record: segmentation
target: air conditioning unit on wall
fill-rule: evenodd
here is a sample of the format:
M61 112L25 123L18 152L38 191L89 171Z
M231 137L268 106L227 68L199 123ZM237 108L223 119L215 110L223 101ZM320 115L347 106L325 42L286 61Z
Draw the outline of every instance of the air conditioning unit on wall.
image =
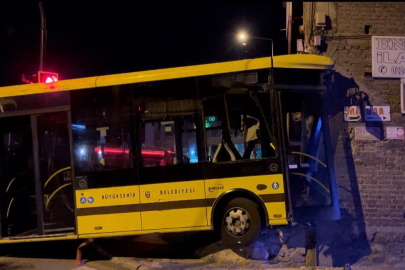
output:
M326 27L326 13L324 12L317 12L316 15L316 26L317 28L321 28Z

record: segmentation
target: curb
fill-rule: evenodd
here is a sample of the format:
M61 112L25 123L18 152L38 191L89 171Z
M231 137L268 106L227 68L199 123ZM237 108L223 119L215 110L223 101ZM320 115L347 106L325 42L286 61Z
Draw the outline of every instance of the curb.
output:
M279 267L275 268L270 264L260 263L256 261L256 265L252 265L251 268L243 268L231 266L230 268L218 266L209 262L196 259L187 259L183 260L171 259L141 259L125 257L121 257L119 258L115 257L111 259L111 262L126 268L140 270L162 269L185 270L189 269L192 270L209 270L253 270L260 269L283 270L341 270L345 269L341 267L335 268L337 267L298 267ZM354 269L357 270L364 270L362 269Z

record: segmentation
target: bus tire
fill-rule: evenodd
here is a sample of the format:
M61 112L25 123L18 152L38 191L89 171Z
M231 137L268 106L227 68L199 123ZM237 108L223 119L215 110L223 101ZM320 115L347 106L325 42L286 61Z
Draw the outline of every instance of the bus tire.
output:
M221 237L224 244L231 247L240 246L247 246L256 240L260 235L262 228L262 222L259 210L259 206L254 202L248 199L242 198L234 198L226 206L221 217Z

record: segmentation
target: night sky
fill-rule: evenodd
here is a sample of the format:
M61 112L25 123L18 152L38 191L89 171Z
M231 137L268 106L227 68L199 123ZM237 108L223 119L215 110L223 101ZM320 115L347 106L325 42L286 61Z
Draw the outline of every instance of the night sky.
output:
M140 3L132 2L44 2L47 26L47 46L44 70L58 72L60 79L66 79L127 72L228 61L267 56L271 55L271 43L260 40L251 40L246 47L236 42L235 36L238 30L243 28L253 36L271 38L275 39L274 54L278 55L287 53L287 42L284 31L280 31L285 25L285 11L282 2L157 2L149 1ZM21 74L35 74L39 69L40 13L37 2L0 2L0 86L22 84Z

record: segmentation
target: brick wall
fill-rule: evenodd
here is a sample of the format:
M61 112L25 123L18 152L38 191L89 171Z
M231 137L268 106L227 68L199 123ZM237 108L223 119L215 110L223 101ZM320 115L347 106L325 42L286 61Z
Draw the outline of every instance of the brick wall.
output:
M379 127L383 133L386 126L405 126L405 116L400 113L400 79L375 79L371 77L371 35L391 36L405 36L405 3L397 2L332 2L315 3L315 10L324 12L330 17L331 29L317 32L321 36L324 43L320 50L312 46L309 41L311 26L311 15L312 3L306 2L304 8L305 45L307 52L327 56L336 60L334 85L332 86L330 114L331 118L330 123L336 171L339 188L339 196L342 219L332 224L323 224L329 229L319 228L320 241L329 241L334 237L342 243L346 236L349 247L341 251L336 247L333 260L334 266L343 263L336 258L346 258L346 262L352 263L362 261L365 255L369 255L368 262L384 262L399 263L385 252L382 259L381 251L377 253L374 242L376 233L398 233L405 236L405 140L354 141L354 126L365 126L366 122L356 123L347 123L343 121L343 107L351 104L346 94L354 93L356 88L367 96L370 105L391 105L391 122L375 123L368 122L367 126ZM369 34L365 34L365 26L369 26ZM336 229L335 233L329 232L332 228ZM361 238L367 238L367 242L362 241Z

